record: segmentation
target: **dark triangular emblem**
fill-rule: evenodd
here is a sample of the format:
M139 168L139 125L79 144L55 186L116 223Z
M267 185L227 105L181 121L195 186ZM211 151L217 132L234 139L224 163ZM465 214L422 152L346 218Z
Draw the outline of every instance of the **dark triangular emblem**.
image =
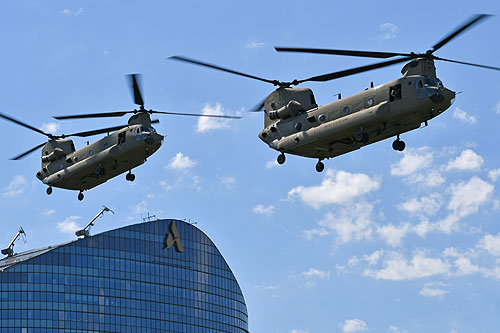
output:
M169 226L169 232L167 233L165 238L164 249L167 249L171 247L175 244L176 251L179 252L184 252L184 250L175 222L171 222Z

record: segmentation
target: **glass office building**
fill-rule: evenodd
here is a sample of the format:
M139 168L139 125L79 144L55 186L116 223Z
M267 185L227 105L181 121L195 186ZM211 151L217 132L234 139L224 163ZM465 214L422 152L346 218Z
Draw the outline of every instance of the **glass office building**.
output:
M248 322L246 306L240 287L226 262L211 240L192 224L176 220L158 220L129 226L65 243L13 255L0 260L0 332L195 332L248 332Z

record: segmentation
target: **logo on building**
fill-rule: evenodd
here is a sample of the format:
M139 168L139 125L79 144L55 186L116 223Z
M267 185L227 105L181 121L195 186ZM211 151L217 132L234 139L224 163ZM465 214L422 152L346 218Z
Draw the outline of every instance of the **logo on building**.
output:
M166 235L164 245L164 249L167 249L175 245L176 251L179 252L184 252L184 250L175 222L171 222L169 226L169 231Z

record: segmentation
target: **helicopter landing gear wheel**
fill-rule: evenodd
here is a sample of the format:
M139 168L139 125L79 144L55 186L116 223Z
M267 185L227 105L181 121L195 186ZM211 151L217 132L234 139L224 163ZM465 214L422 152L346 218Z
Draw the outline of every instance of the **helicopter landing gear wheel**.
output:
M405 148L406 145L405 142L399 139L399 134L397 138L392 144L392 147L394 150L402 152Z
M135 175L132 173L130 172L126 174L126 180L132 182L135 180Z
M357 143L367 143L369 140L369 134L366 132L361 131L357 133L356 132L355 139Z
M316 167L316 171L318 172L322 172L324 169L324 164L321 160L317 162Z
M46 190L47 195L53 194L52 193L52 188L50 185Z
M281 153L277 158L277 163L280 164L280 165L285 163L286 159L286 158L284 153Z
M81 201L84 199L84 195L82 191L80 191L80 193L78 195L78 200Z

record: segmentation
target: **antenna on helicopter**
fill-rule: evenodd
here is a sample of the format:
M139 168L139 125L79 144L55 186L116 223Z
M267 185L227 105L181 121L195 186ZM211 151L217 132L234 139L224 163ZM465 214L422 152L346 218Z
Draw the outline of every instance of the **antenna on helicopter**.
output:
M7 248L1 250L1 252L3 255L7 255L9 257L13 255L14 253L13 249L15 241L16 241L18 237L22 234L26 235L21 226L19 230L13 239L10 243ZM23 238L24 243L27 241Z
M90 227L94 225L93 222L100 216L102 216L105 211L109 211L114 214L114 212L105 206L103 206L103 207L99 213L88 223L87 224L83 229L76 231L76 236L80 238L80 237L83 238L90 236L89 229L90 231ZM87 229L88 227L88 231Z

